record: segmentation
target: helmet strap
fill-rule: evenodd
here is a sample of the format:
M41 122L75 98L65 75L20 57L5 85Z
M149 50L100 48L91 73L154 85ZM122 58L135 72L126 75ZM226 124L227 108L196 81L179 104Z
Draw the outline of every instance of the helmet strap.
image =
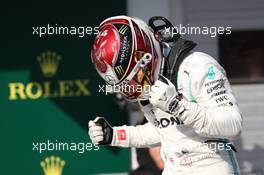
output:
M155 16L151 18L150 18L148 23L151 28L153 29L156 39L161 43L162 47L163 54L161 67L160 70L160 74L166 76L175 86L177 90L178 88L177 82L178 70L182 62L190 52L197 44L192 41L181 38L180 34L172 34L173 25L172 24L169 20L164 17L160 16ZM170 50L169 53L165 53L168 49Z

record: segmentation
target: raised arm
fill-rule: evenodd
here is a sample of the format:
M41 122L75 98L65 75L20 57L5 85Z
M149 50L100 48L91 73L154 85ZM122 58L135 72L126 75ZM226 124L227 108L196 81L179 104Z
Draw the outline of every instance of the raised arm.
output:
M155 128L149 123L143 124L145 125L131 126L125 126L127 125L116 127L111 127L111 126L104 118L98 117L94 120L89 122L89 134L91 139L94 144L98 144L115 146L124 147L151 147L155 146L160 145L160 140L159 135Z

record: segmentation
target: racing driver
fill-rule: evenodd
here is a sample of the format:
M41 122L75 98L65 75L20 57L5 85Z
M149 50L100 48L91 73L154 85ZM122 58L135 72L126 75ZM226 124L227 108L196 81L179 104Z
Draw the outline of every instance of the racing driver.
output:
M173 31L173 26L166 18L158 16L152 17L147 24L139 19L126 16L117 16L106 19L100 24L99 32L94 41L91 53L92 62L100 76L105 80L107 86L119 91L126 99L138 102L148 122L144 125L132 126L120 126L112 127L104 117L97 117L89 123L89 136L94 144L124 147L146 147L161 146L161 155L165 164L163 175L184 175L188 174L207 175L220 175L239 174L239 169L235 156L236 150L231 141L240 135L242 127L242 117L231 89L225 71L214 58L205 53L192 51L196 44L192 41L183 39L180 35Z

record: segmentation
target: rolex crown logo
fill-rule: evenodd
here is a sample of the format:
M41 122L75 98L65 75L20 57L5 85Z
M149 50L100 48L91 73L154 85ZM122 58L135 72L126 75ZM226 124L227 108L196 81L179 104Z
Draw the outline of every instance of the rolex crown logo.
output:
M65 161L59 158L60 157L51 156L46 158L40 163L40 164L43 169L45 175L61 175L65 164Z
M47 51L42 53L37 57L37 59L39 62L41 70L44 76L49 78L54 76L56 74L61 56L56 53L56 52Z

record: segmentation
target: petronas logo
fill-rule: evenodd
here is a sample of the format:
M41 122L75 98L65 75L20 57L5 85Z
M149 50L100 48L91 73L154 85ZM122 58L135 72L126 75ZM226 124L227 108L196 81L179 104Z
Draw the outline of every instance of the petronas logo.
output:
M62 57L55 52L47 51L42 53L37 57L37 59L39 62L41 70L44 76L48 78L55 76L59 65L59 62L61 58Z
M63 160L59 157L54 156L50 156L50 157L45 158L40 164L43 169L45 175L62 175L62 172L65 165L65 161Z
M115 71L116 71L118 75L122 75L124 73L124 69L123 69L122 65L117 66L115 67Z
M123 24L119 30L118 30L120 34L124 35L128 28L128 26L124 25Z

